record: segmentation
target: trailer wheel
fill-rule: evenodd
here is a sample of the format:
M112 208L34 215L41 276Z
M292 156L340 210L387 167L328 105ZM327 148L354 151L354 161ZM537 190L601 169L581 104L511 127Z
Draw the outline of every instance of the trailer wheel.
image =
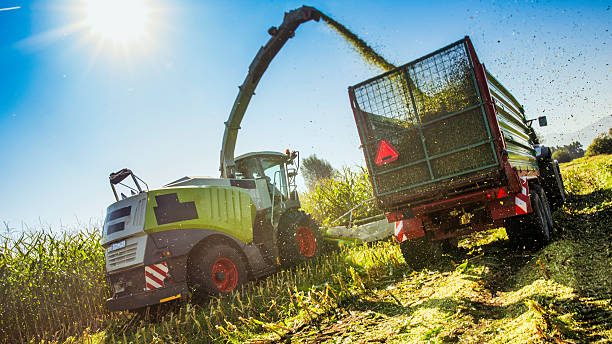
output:
M553 191L553 196L551 200L551 206L552 204L551 210L554 211L562 207L566 200L566 194L564 186L563 181L558 162L556 160L552 162L553 164L553 169L555 176L555 180L554 185L556 186Z
M535 184L531 186L538 194L540 198L542 205L543 211L547 222L549 233L553 231L553 227L554 225L552 217L552 212L546 194L544 190L540 185Z
M546 217L543 203L537 192L533 192L530 196L532 199L532 204L534 211L530 214L530 225L528 229L528 238L538 247L542 246L549 242L550 237L550 233Z
M419 270L424 268L441 256L442 253L437 242L433 242L426 237L417 238L406 240L400 243L400 249L406 263L415 270Z
M323 242L321 234L316 224L309 215L301 211L290 211L281 218L278 228L278 239L279 258L281 265L286 267L294 265L315 257L319 255Z
M506 230L507 235L511 243L515 246L522 244L525 240L525 229L527 226L528 218L524 215L519 216L515 216L504 219L504 226Z
M459 240L456 238L447 238L449 239L445 239L437 241L433 244L437 244L439 249L441 250L441 253L443 253L451 255L457 253Z
M202 247L195 252L190 259L189 275L191 284L201 291L212 295L225 294L237 289L248 281L247 270L246 266L240 254L233 248L224 244L217 244Z
M507 234L510 240L515 243L527 247L538 247L542 246L548 242L550 237L548 222L546 218L545 211L540 197L534 189L534 192L530 192L530 198L533 211L528 214L511 217L505 220L505 225Z
M558 162L549 158L544 158L537 161L540 169L540 177L541 185L546 193L548 199L550 203L550 207L551 211L555 211L561 207L565 202L566 196L561 173L559 167Z

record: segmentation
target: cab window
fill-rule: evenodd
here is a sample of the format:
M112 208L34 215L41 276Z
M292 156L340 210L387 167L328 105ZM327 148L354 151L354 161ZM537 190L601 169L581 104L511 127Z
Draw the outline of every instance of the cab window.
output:
M287 189L286 176L283 162L277 159L261 158L261 164L266 178L270 184L274 184L280 193L285 196L287 195Z
M257 179L263 177L260 172L258 167L256 158L246 158L241 160L236 163L236 174L235 179Z

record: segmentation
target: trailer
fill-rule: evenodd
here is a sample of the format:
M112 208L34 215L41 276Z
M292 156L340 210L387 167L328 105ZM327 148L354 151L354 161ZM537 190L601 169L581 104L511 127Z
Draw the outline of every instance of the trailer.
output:
M416 268L424 266L442 252L456 244L458 237L476 231L505 226L510 239L524 246L541 245L548 241L553 224L551 212L564 204L565 194L557 162L551 159L551 150L539 144L538 138L520 103L480 62L468 36L460 40L409 63L348 88L349 96L376 199L389 221L394 223L396 238L407 262ZM546 126L546 117L538 117L539 126Z

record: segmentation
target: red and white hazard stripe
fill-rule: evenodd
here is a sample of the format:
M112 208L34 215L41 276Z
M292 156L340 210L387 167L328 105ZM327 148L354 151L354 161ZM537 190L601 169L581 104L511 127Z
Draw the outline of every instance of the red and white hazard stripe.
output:
M405 221L396 221L394 224L394 233L396 238L398 242L400 242L404 241L405 237L404 233L405 231Z
M526 214L528 211L528 205L530 201L529 198L529 189L526 177L520 177L522 189L520 193L516 194L515 199L515 210L517 215Z
M168 275L168 267L166 261L161 263L145 266L145 274L146 290L152 290L164 287L164 281Z

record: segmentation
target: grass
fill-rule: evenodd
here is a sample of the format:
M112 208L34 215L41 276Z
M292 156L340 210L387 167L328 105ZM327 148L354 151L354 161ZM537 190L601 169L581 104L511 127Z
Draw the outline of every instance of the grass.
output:
M561 166L567 185L574 184L565 207L554 214L555 228L552 243L539 250L518 250L509 244L503 228L475 234L462 239L458 252L432 264L428 269L414 272L404 264L397 245L387 242L343 249L304 265L280 272L264 280L251 282L240 292L198 303L179 303L149 310L149 314L121 313L106 317L104 330L73 328L68 343L336 343L356 342L417 343L423 342L560 343L612 342L612 285L609 279L612 274L612 180L606 173L612 156L598 156ZM589 183L594 174L600 183ZM50 333L45 339L54 340Z
M612 184L612 155L600 155L592 157L583 157L561 165L562 172L565 179L565 186L568 193L573 194L589 194L597 190L609 189Z

